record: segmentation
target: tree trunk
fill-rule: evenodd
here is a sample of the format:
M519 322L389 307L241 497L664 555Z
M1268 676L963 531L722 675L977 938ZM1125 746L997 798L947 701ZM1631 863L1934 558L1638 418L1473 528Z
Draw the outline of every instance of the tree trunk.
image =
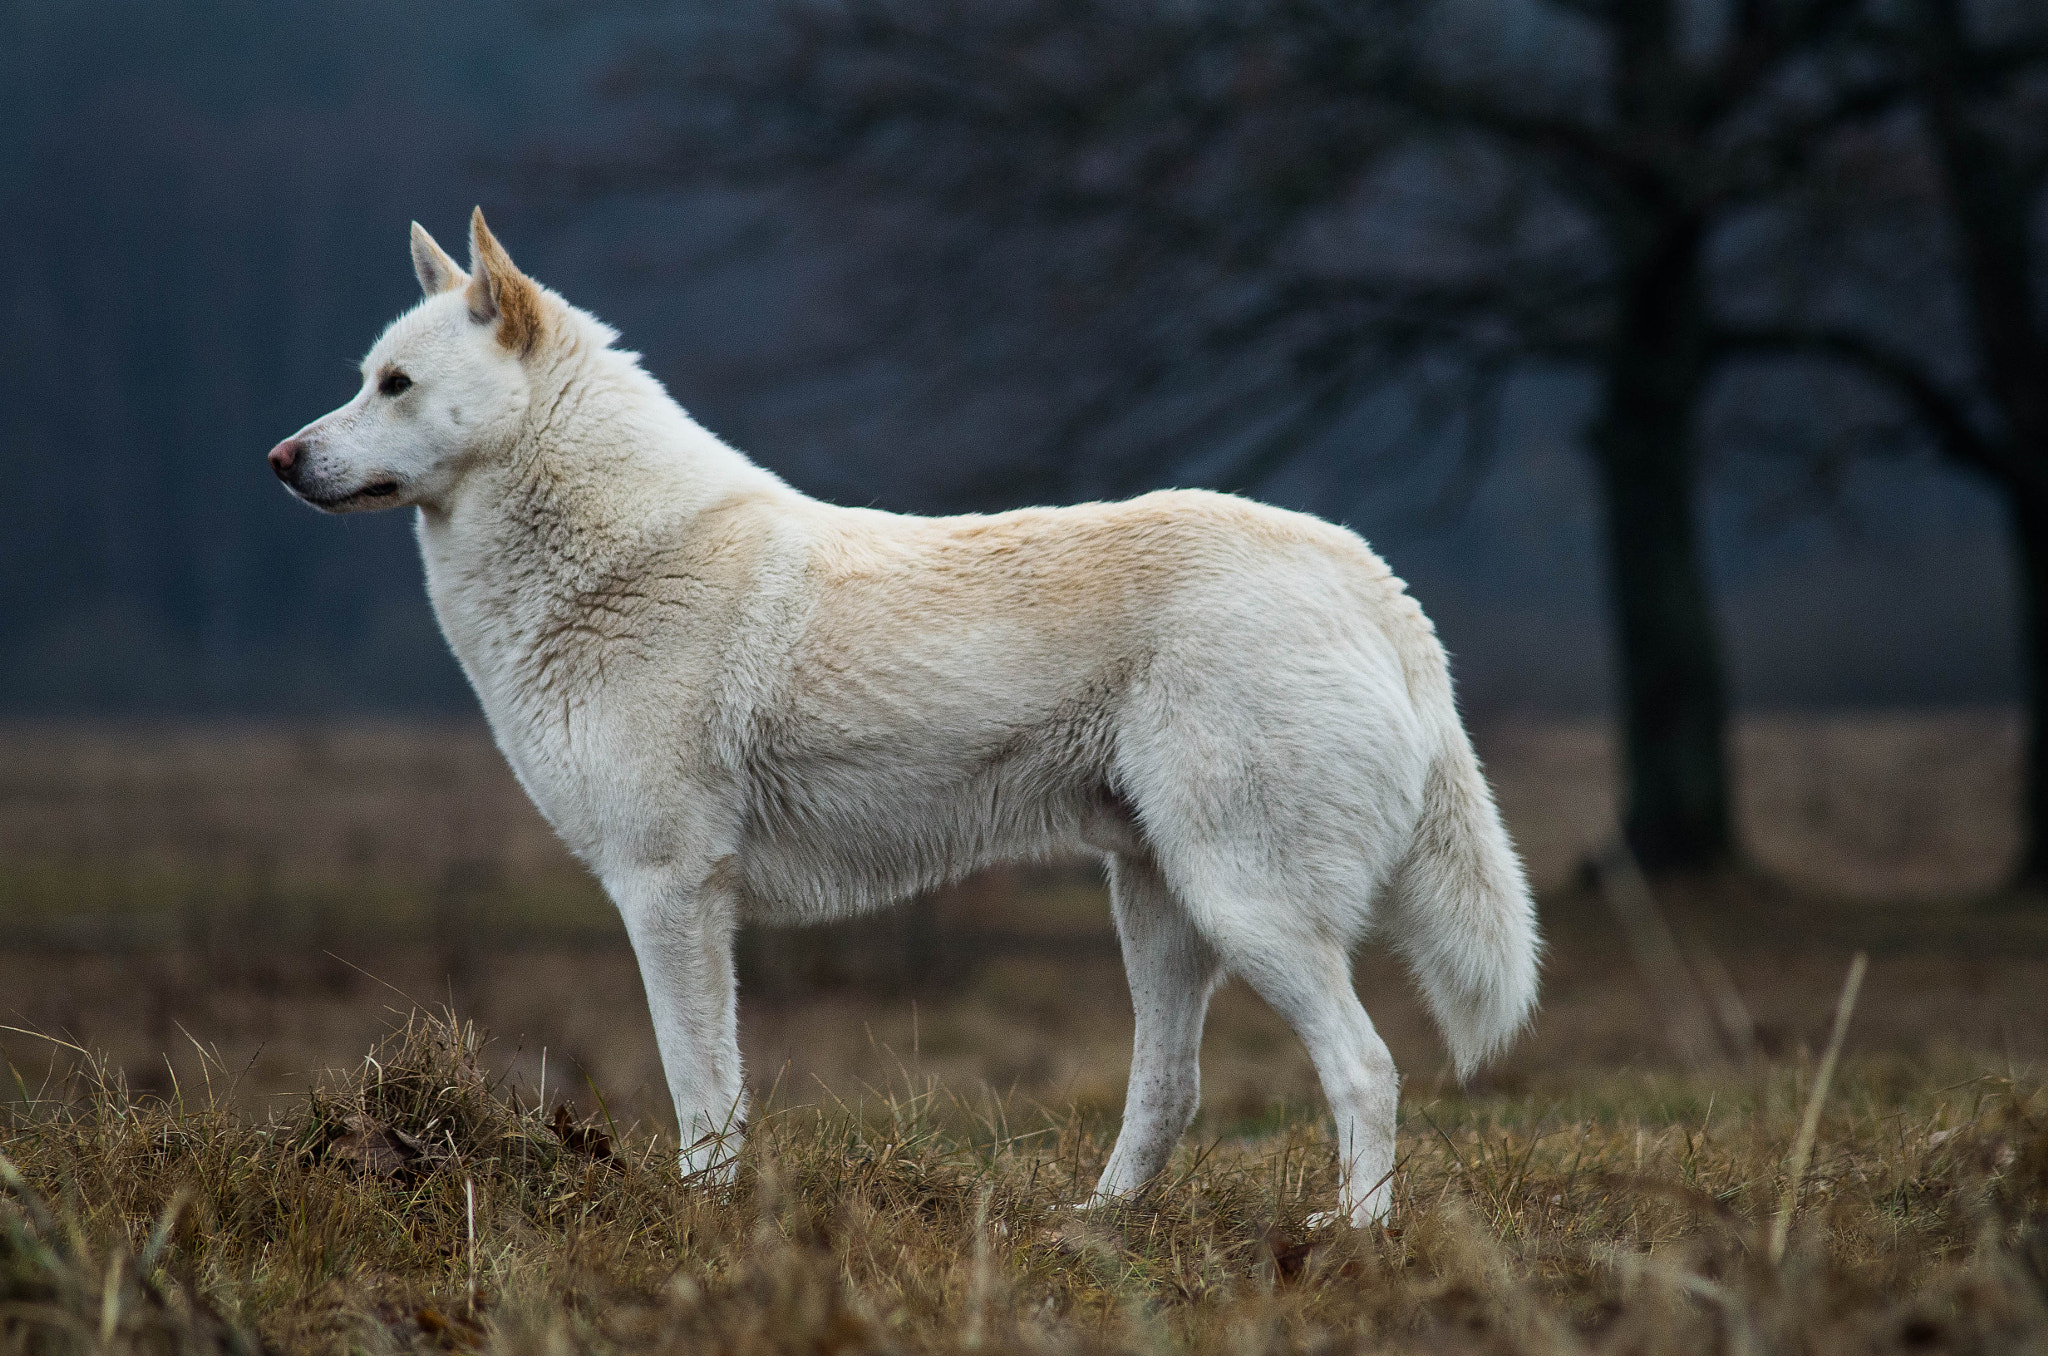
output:
M2020 863L2015 883L2022 888L2048 889L2048 497L2013 487L2009 491L2012 512L2021 638L2021 668L2025 719Z
M1710 869L1731 860L1724 739L1726 714L1715 621L1703 574L1693 509L1691 458L1673 455L1670 444L1660 450L1614 446L1624 438L1608 433L1599 455L1609 554L1609 584L1616 616L1627 781L1626 840L1648 871ZM1649 436L1639 429L1627 443Z
M1694 434L1697 407L1711 367L1710 334L1697 271L1702 235L1696 224L1680 223L1664 231L1627 276L1620 327L1607 363L1605 405L1591 440L1603 491L1611 595L1616 617L1627 777L1626 838L1646 871L1709 870L1732 860L1724 743L1726 711L1716 623L1704 575L1694 506L1697 465Z

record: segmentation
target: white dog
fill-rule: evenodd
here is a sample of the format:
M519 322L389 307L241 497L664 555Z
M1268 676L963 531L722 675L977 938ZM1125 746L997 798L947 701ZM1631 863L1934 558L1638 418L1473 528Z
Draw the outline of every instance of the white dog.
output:
M741 922L798 923L863 914L994 862L1084 850L1106 858L1137 1030L1125 1119L1096 1198L1130 1194L1159 1174L1197 1109L1199 1038L1211 992L1226 971L1243 977L1305 1041L1335 1116L1346 1211L1355 1223L1384 1219L1391 1197L1398 1075L1351 983L1350 952L1376 923L1412 967L1461 1074L1510 1041L1532 1011L1539 941L1524 878L1455 710L1445 656L1421 610L1361 538L1321 520L1214 493L1171 491L1118 503L932 519L837 507L806 497L696 425L605 325L519 273L476 213L466 273L415 223L411 251L425 300L386 329L363 362L361 392L268 454L295 495L332 513L414 505L430 600L507 759L539 809L610 891L636 951L691 1173L727 1169L744 1123L732 943Z

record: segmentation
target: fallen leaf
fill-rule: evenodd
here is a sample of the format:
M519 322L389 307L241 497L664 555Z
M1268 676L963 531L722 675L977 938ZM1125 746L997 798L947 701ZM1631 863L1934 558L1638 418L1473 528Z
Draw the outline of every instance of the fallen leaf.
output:
M1297 1241L1276 1226L1265 1231L1264 1241L1275 1266L1277 1282L1284 1285L1298 1281L1307 1271L1317 1245L1311 1242Z
M616 1166L617 1160L610 1137L593 1123L576 1123L566 1105L556 1105L551 1127L558 1140L572 1152Z
M450 1317L431 1307L421 1307L414 1316L421 1331L433 1337L445 1349L473 1349L482 1345L485 1334L482 1325L467 1317Z
M446 1157L445 1152L434 1150L406 1132L375 1120L363 1112L355 1112L343 1121L343 1132L327 1142L320 1156L341 1161L384 1178L428 1171Z

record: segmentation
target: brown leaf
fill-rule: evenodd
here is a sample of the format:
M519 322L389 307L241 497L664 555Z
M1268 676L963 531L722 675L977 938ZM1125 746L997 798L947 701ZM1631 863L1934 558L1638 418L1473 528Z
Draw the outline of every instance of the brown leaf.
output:
M438 1344L445 1349L473 1349L481 1346L485 1335L482 1325L467 1317L450 1317L431 1307L423 1307L414 1315L421 1331L435 1338Z
M382 1177L395 1177L404 1170L409 1160L407 1155L383 1127L371 1123L364 1117L356 1116L349 1119L347 1130L328 1144L326 1152L327 1156Z
M343 1122L344 1131L328 1142L322 1156L341 1161L384 1178L393 1178L430 1169L445 1157L406 1132L377 1121L362 1112L350 1114Z
M1286 1285L1298 1282L1307 1270L1317 1246L1314 1242L1297 1241L1276 1226L1266 1230L1264 1241L1275 1265L1276 1279L1279 1284Z
M558 1140L572 1152L616 1166L616 1156L609 1136L593 1122L575 1123L566 1104L559 1104L555 1109L551 1127Z

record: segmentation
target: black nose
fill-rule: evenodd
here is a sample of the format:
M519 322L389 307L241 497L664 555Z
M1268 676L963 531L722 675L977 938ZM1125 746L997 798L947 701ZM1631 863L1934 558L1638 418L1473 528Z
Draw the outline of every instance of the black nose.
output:
M292 470L304 449L303 444L296 439L287 439L276 445L268 454L268 460L278 477L282 480L290 481Z

